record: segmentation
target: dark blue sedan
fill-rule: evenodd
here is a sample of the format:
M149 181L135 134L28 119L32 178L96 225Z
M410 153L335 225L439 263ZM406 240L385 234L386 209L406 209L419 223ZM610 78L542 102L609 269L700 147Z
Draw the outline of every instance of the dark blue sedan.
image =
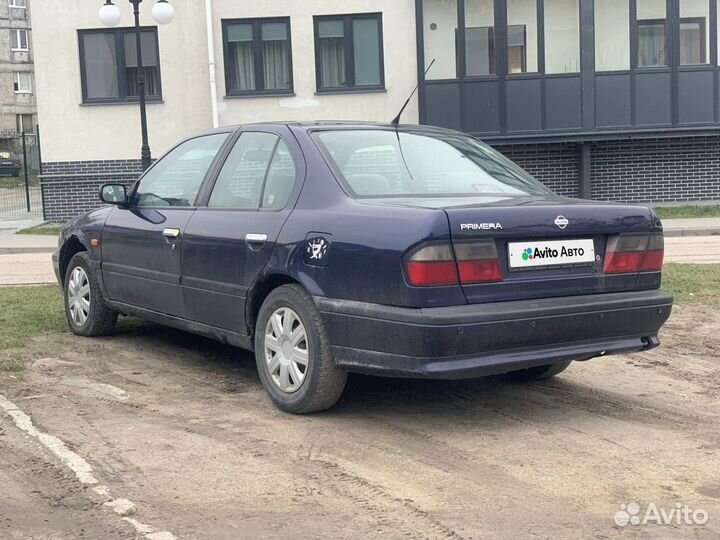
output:
M650 208L560 198L493 149L461 133L427 127L341 123L271 123L213 130L184 140L153 165L128 191L123 185L104 185L100 198L111 205L81 216L64 226L53 263L64 292L67 318L73 332L87 337L111 333L119 314L134 315L254 351L262 383L273 402L287 412L306 413L331 407L343 392L348 372L419 378L462 378L509 372L528 379L553 377L575 360L651 349L659 344L658 331L670 314L673 298L660 290L664 239L660 221Z

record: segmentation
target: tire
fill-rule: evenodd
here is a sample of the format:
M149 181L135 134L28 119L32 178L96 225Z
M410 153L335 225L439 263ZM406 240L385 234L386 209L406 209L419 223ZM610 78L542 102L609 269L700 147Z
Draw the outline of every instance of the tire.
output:
M80 336L93 337L108 335L113 332L118 317L118 313L107 308L95 274L91 268L87 252L79 252L72 257L66 271L63 294L67 321L73 333Z
M265 300L260 310L255 329L255 352L258 371L264 388L274 404L284 411L296 414L304 414L321 411L332 407L341 396L346 384L347 373L336 366L332 357L330 343L321 315L310 295L299 285L284 285L272 291Z
M557 375L569 367L572 361L566 361L543 366L539 366L527 369L515 371L508 373L510 377L520 380L541 380L548 379Z

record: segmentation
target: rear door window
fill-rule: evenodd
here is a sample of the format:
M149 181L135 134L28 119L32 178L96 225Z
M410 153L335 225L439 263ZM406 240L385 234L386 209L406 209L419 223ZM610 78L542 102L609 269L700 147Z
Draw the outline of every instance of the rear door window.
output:
M271 160L279 139L277 135L267 133L247 132L241 135L227 158L217 179L208 203L209 207L253 210L260 207L263 187Z
M229 155L217 179L208 203L209 207L247 210L268 209L281 209L285 207L292 193L296 178L296 168L288 146L279 136L270 133L246 132L241 135Z
M266 181L263 192L263 197L262 208L273 209L281 209L285 207L288 202L294 188L296 177L296 168L290 151L286 143L281 139L278 143L268 172Z

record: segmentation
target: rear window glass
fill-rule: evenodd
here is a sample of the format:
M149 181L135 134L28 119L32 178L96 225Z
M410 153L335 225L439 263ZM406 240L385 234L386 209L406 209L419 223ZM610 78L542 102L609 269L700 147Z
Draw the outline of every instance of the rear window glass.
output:
M319 131L314 133L336 173L356 197L420 196L497 195L512 196L547 195L551 192L531 176L492 148L470 137L461 135L372 129L358 130Z

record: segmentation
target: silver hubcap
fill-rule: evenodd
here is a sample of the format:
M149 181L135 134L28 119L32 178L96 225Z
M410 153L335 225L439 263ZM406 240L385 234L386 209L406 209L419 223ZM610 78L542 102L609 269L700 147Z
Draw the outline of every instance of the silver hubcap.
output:
M269 373L273 381L283 392L292 393L298 390L302 385L306 377L308 365L308 343L306 331L303 324L295 312L288 308L279 308L271 315L265 330L264 351Z
M67 293L69 310L73 322L78 326L83 326L86 322L88 318L90 309L90 287L87 274L82 267L75 267L72 271L68 285L68 289Z

